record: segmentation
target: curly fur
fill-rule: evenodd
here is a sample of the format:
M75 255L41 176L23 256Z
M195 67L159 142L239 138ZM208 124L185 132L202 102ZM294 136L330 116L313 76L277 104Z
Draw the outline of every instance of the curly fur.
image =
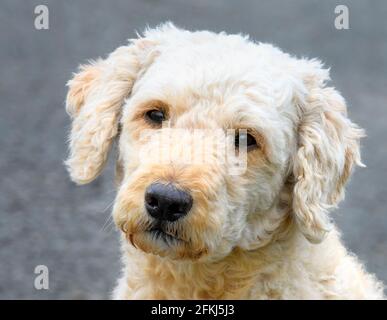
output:
M185 31L167 23L157 28L147 30L144 35L119 48L103 60L98 60L82 67L69 83L67 110L73 120L70 138L70 154L66 163L72 179L79 184L87 183L95 179L104 167L112 141L118 140L117 180L118 190L113 212L114 221L122 232L123 272L113 295L117 299L383 299L383 285L373 276L367 273L355 256L345 249L335 226L328 215L344 196L344 187L355 165L361 165L359 141L364 135L363 130L348 119L344 100L334 87L328 87L329 73L317 60L297 59L268 44L254 43L245 36ZM162 163L149 138L144 138L143 131L150 131L152 136L162 136L164 129L156 130L144 119L145 112L161 106L168 111L170 128L207 129L247 128L253 131L261 148L247 154L247 170L241 175L229 175L227 164L216 161L210 148L210 162L188 165L181 161L181 154L205 152L197 147L195 141L210 142L214 137L207 134L172 137L172 142L160 145L163 151L173 151L169 164ZM144 190L154 181L173 182L193 195L194 204L188 216L169 225L167 231L182 240L172 245L151 238L146 232L153 223L144 208Z

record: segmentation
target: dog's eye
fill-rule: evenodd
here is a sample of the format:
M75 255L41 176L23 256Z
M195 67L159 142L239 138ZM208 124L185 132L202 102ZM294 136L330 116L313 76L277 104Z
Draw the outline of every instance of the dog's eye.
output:
M147 112L146 115L147 120L148 120L155 124L160 125L161 125L164 120L166 120L166 118L164 112L160 110L151 110Z
M258 145L255 138L250 134L245 132L237 131L235 137L235 144L236 148L239 148L240 145L246 145L247 147L247 151L258 148Z

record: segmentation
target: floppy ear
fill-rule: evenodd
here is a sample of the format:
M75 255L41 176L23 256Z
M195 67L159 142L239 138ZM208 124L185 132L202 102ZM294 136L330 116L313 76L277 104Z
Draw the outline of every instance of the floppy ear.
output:
M93 62L88 65L80 67L80 71L68 83L69 89L66 102L66 109L72 119L72 127L69 140L70 153L66 163L72 180L79 184L89 183L99 175L103 168L108 156L111 145L118 131L118 125L122 106L125 100L129 95L138 73L142 66L143 59L139 59L140 52L149 49L149 42L144 39L132 41L132 45L120 47L110 54L107 59Z
M361 165L359 149L359 141L365 132L347 118L345 101L342 97L334 88L324 87L323 80L308 88L309 91L305 100L300 106L301 121L298 130L298 149L294 157L293 175L295 180L292 203L296 221L301 231L310 242L319 243L330 228L330 220L328 214L329 209L337 205L344 195L344 186L350 175L354 164Z

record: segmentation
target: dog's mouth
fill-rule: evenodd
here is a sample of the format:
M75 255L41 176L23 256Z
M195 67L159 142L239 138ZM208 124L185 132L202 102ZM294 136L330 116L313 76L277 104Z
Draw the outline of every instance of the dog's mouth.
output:
M147 230L147 232L152 238L152 240L159 241L161 241L165 243L170 246L180 244L185 241L180 238L179 238L177 234L174 234L168 231L164 227L160 225L157 225Z
M123 228L123 230L129 243L136 249L142 250L146 253L149 253L178 260L183 259L197 260L203 256L208 255L208 248L201 243L193 243L191 239L183 237L184 231L179 230L178 226L172 224L159 222L159 223L148 225L148 228L131 232Z

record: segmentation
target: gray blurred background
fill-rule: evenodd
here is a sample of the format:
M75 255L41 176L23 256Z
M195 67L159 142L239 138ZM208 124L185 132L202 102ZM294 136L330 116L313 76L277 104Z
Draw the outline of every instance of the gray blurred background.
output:
M84 63L87 59L106 55L148 25L152 27L168 19L185 28L250 34L254 40L274 43L286 51L300 56L319 57L331 68L333 83L348 100L350 118L366 129L368 136L363 142L362 155L367 168L357 170L349 185L346 199L333 216L342 230L345 244L364 261L368 269L387 283L387 214L386 210L387 190L387 22L387 2L383 0L367 1L318 1L304 0L282 1L275 0L245 1L198 0L194 1L120 0L42 1L0 0L0 260L0 298L67 299L107 298L115 283L120 268L118 234L109 222L111 205L114 195L112 162L102 176L90 185L78 187L71 183L62 164L67 152L66 137L70 124L64 108L66 90L65 84L80 63ZM38 291L33 287L35 265L46 264L50 271L50 289ZM46 4L50 11L50 29L38 31L34 27L34 7L39 4ZM334 7L343 3L349 7L350 30L336 30L334 26Z

